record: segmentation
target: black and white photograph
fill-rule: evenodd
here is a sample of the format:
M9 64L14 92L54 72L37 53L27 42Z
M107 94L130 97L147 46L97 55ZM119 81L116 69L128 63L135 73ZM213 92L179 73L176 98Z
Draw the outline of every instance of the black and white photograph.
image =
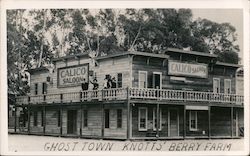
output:
M214 155L249 155L249 88L249 58L249 50L245 44L249 44L249 20L249 4L247 0L241 1L220 1L217 7L214 0L206 6L206 2L188 1L182 3L178 1L173 5L174 1L121 1L119 6L113 1L95 1L91 2L83 1L57 1L44 3L40 1L36 3L20 2L12 6L15 1L11 3L3 3L1 31L1 55L7 57L1 58L1 74L5 77L1 82L1 90L5 95L1 102L1 124L1 137L7 141L1 140L1 152L8 155L33 154L92 154L96 152L101 155L108 151L124 154L144 154L189 155L197 154Z

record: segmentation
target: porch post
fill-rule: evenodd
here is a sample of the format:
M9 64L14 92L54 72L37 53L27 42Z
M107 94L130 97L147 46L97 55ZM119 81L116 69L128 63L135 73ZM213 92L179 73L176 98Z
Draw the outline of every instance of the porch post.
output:
M82 102L80 105L80 137L82 137L82 112L83 114Z
M157 124L156 131L157 129L156 133L156 137L159 137L159 131L160 125L159 127L160 122L159 121L160 116L159 113L160 115L159 107L159 103L157 103Z
M14 117L14 132L16 132L17 127L16 123L17 125L17 108L15 103L14 108L15 108Z
M211 106L208 106L208 137L210 140L211 136Z
M130 139L130 130L131 126L130 128L131 124L130 126L130 119L131 121L130 116L130 106L129 93L129 89L127 86L127 139Z
M43 107L43 134L45 134L46 128L46 109L44 105Z
M60 99L61 101L59 105L61 106L59 106L60 108L60 136L62 136L62 130L63 132L62 128L63 124L62 118L63 120L62 115L63 111L62 110L63 98L63 94L60 94Z
M63 111L62 110L62 106L60 104L60 136L62 136L62 125L63 127L62 123L63 125L62 119L62 115Z
M231 137L233 137L233 107L231 107Z
M101 132L101 137L104 138L104 128L105 124L104 126L105 119L104 112L104 104L105 103L101 102L101 127L102 125Z
M31 109L30 111L31 108L29 103L28 105L28 134L30 134L30 113Z
M185 140L186 136L186 108L184 104L184 108L182 109L184 109L183 114L183 137Z

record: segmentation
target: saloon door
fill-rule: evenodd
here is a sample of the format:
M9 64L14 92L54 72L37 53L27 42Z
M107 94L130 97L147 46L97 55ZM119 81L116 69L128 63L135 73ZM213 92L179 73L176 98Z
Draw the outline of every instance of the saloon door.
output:
M77 110L68 110L67 115L67 134L76 134L77 124Z
M170 137L174 137L179 136L179 114L178 109L176 109L172 108L174 109L169 109L168 112L168 136Z

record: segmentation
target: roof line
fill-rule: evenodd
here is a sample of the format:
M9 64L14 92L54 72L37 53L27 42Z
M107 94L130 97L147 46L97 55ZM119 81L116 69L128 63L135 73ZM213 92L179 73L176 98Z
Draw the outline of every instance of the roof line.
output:
M217 57L217 55L203 52L194 51L190 51L174 48L167 48L166 52L171 52L169 51L174 52L189 54L202 56L213 57Z

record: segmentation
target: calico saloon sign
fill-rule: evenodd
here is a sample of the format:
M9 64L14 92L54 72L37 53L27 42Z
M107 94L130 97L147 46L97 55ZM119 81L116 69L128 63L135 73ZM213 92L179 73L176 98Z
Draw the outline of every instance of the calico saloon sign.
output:
M88 64L84 64L82 65L72 66L61 68L58 69L58 87L62 87L75 86L81 85L83 83L88 82Z
M208 76L208 68L206 64L200 64L186 63L174 61L169 61L168 68L168 74L170 75L181 76L196 77L203 78L207 78Z

